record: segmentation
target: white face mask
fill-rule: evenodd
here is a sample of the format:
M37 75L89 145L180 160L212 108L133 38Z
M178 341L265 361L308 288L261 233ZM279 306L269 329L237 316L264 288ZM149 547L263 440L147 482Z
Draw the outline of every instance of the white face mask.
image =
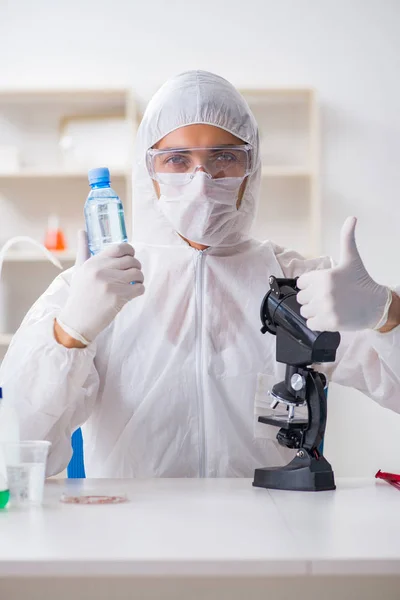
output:
M236 205L239 190L244 178L230 178L212 179L205 173L199 170L189 184L179 185L181 177L178 173L169 175L171 182L167 184L159 184L160 189L159 208L177 232L190 241L211 246L220 245L230 234L239 233L242 229L247 216L243 210L238 210Z

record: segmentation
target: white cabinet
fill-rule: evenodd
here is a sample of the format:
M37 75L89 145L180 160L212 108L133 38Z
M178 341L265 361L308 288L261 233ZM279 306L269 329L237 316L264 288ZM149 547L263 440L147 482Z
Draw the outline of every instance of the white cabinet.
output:
M74 263L77 230L84 227L83 208L89 189L87 178L88 167L110 166L112 185L124 203L128 232L131 225L131 179L132 149L137 126L136 107L130 89L96 89L74 90L60 90L0 91L0 247L13 235L27 235L43 243L49 215L57 214L67 242L67 250L58 256L66 269ZM30 306L56 276L58 270L30 245L21 244L7 253L0 284L0 360L11 338ZM121 128L126 128L126 139L131 140L124 160L113 136L113 122L117 133L121 137ZM90 144L96 123L100 124L93 142L96 147L90 153ZM92 131L89 142L85 135L85 131ZM102 164L97 164L99 155L105 158Z
M311 89L303 88L292 88L284 89L266 88L241 90L254 114L260 128L260 146L262 165L262 180L259 207L253 233L259 239L270 239L279 244L296 250L307 256L318 254L320 249L320 206L318 192L318 118L315 92Z

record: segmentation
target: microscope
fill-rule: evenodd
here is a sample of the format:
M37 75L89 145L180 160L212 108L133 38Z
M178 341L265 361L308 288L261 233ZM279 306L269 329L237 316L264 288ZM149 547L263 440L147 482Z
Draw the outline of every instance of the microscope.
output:
M297 451L293 461L282 467L259 468L255 470L253 486L274 489L305 491L319 491L335 489L334 473L330 464L320 452L320 447L324 436L327 417L326 377L312 368L315 363L333 362L336 357L336 351L340 343L340 334L336 332L320 332L310 330L306 324L306 319L300 315L300 305L297 301L297 279L277 278L272 275L269 279L270 289L264 298L261 307L262 334L268 332L276 336L276 361L286 364L285 380L274 385L269 393L272 398L271 409L284 405L286 410L283 414L259 417L258 422L280 427L276 437L279 444ZM296 417L295 410L302 406L307 406L307 418Z

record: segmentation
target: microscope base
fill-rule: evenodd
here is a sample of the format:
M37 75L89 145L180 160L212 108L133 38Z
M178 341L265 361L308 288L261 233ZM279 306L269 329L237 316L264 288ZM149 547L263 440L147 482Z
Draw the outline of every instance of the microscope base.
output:
M288 465L281 467L260 468L255 470L253 486L271 489L306 491L324 491L336 489L333 472L331 466L327 460L322 456L315 458L303 450L304 454L302 457L296 456Z

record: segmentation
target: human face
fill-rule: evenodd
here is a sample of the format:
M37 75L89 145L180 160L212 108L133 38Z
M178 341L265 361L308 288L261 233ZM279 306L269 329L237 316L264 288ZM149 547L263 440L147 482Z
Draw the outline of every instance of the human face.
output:
M154 149L164 150L170 148L200 148L215 147L227 145L240 145L244 144L243 140L220 128L212 125L204 124L193 124L176 129L167 135L154 145ZM242 200L247 181L245 177L239 189L236 207L239 208ZM200 250L206 249L208 247L190 241L183 238L193 247ZM152 181L158 198L160 197L160 189L157 181Z

